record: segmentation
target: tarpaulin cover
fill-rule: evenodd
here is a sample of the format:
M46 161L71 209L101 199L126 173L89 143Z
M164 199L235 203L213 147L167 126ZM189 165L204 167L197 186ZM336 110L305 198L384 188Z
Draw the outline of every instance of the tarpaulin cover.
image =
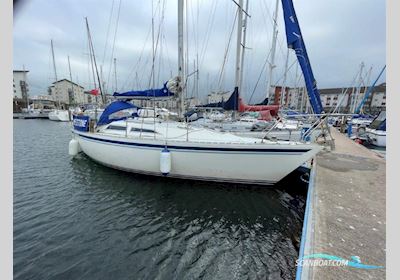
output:
M97 123L98 126L107 124L113 121L120 120L127 118L127 116L126 116L119 118L110 118L110 114L111 115L119 111L121 111L127 109L135 109L139 108L135 105L131 103L124 101L115 101L113 102L107 106L100 117L99 121Z

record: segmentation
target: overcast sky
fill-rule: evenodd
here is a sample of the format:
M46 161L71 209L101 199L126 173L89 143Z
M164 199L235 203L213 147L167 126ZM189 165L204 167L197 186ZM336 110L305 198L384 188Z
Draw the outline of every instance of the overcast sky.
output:
M145 89L151 87L152 43L151 37L152 1L114 0L31 0L20 3L14 12L14 69L22 69L24 65L29 72L30 95L47 94L47 88L55 79L51 57L50 40L53 39L58 79L69 78L67 55L70 59L73 80L88 89L94 88L92 75L89 64L88 43L84 17L88 17L98 65L102 65L103 79L110 94L115 89L114 72L112 64L114 56L117 61L117 90ZM385 64L386 55L385 0L335 0L331 1L311 0L295 0L294 4L315 77L319 88L350 86L359 69L361 61L365 63L364 74L372 67L371 84ZM187 57L189 73L194 71L194 61L199 60L199 97L206 96L210 90L233 90L236 38L235 20L236 6L232 0L187 0L188 52ZM270 52L272 32L272 17L275 0L249 0L249 15L244 70L242 95L254 102L261 101L265 95L268 73L266 68L261 72ZM155 87L162 87L163 82L177 74L177 0L153 0L155 40L158 41L155 63ZM282 10L280 5L278 13L278 39L273 84L282 84L286 53L286 42ZM289 62L290 69L286 84L292 86L304 84L303 80L296 81L296 56L290 51ZM188 96L195 96L196 92L193 87L194 75L188 78ZM385 81L385 74L380 80Z

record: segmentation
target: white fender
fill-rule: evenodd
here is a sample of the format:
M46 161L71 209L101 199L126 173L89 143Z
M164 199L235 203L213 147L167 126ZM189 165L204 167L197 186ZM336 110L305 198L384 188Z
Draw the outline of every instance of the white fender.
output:
M172 163L171 155L170 151L169 151L166 146L161 152L160 155L160 172L165 176L169 174L171 170L171 161Z
M75 156L79 153L80 149L80 146L78 141L74 139L71 139L69 143L69 155L74 156Z

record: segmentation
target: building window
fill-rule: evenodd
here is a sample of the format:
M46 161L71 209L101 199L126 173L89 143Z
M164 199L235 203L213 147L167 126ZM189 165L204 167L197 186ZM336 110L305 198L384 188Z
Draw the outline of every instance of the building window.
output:
M385 96L384 94L383 99L386 99L386 95Z
M386 104L386 102L382 102L382 106L385 106Z

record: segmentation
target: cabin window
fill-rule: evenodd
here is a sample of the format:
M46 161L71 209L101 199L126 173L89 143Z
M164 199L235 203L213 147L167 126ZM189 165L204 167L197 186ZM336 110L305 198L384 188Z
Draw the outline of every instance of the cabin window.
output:
M126 127L120 126L111 125L106 128L107 129L112 130L125 131L126 129Z
M155 131L150 129L133 128L131 128L131 129L131 133L132 131L135 132L144 132L151 133L155 133Z

